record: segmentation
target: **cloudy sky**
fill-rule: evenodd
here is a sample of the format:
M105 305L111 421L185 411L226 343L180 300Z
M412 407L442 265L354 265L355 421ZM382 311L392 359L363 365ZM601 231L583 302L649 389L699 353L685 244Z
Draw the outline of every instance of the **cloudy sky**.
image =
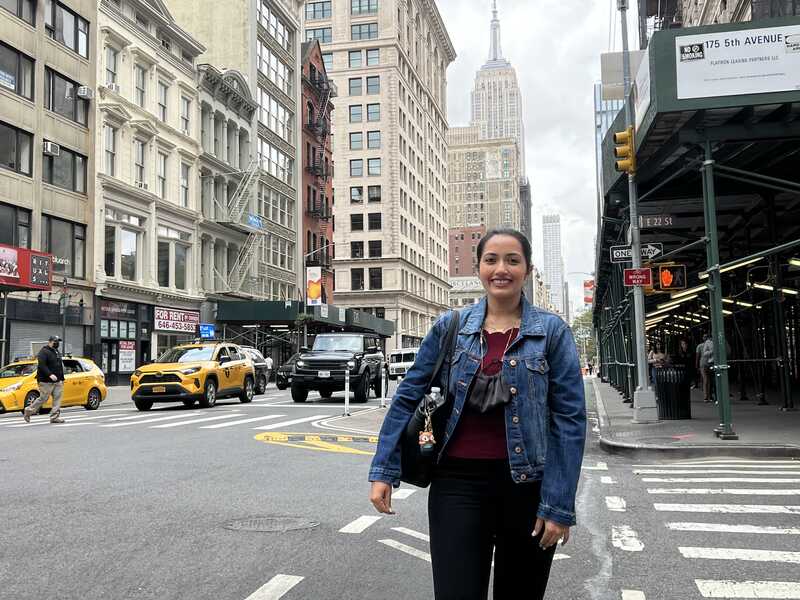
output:
M593 83L600 78L600 54L608 51L611 38L616 50L621 47L618 13L614 10L613 37L610 33L609 20L617 0L498 0L503 55L515 66L523 95L526 136L526 169L532 185L535 263L542 266L541 218L543 214L556 213L561 214L563 251L566 272L593 271L596 221L596 193L594 160ZM491 0L436 0L458 56L448 71L448 119L451 126L467 125L470 117L470 94L475 72L488 59ZM574 308L582 308L582 281L586 276L579 273L568 276ZM634 36L635 14L630 14L630 38Z

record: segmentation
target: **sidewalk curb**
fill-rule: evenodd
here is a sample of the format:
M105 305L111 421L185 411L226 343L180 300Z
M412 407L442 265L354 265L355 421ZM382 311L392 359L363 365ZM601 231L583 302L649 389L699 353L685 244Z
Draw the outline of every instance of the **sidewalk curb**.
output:
M615 440L607 436L606 432L610 429L608 415L595 378L592 380L600 428L599 445L608 454L644 457L662 457L666 454L671 458L691 458L710 457L722 455L733 457L749 457L800 458L800 446L792 445L775 445L741 444L734 443L729 446L725 445L701 444L687 444L679 446L669 446L636 442L626 442Z

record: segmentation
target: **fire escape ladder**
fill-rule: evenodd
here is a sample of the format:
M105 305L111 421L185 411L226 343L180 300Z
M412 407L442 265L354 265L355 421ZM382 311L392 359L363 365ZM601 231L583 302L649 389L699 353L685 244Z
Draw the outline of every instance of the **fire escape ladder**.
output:
M228 213L229 221L233 223L239 223L243 214L248 206L251 196L253 184L257 181L260 168L258 159L254 158L248 166L232 197L229 199L228 204L229 209Z
M258 243L262 236L257 233L250 233L240 250L233 266L230 270L229 285L232 291L236 292L241 290L243 284L247 278L253 259L255 255Z

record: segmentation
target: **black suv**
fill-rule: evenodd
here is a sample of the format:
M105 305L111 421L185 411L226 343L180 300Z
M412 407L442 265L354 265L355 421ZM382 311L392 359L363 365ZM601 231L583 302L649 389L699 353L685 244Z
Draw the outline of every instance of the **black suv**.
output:
M350 370L350 389L354 394L354 402L366 403L371 388L377 397L381 397L381 369L385 368L384 357L378 347L378 336L359 333L331 333L317 335L311 350L303 346L294 365L291 383L291 391L294 402L306 402L309 390L317 390L323 399L329 399L333 392L345 390L345 371Z

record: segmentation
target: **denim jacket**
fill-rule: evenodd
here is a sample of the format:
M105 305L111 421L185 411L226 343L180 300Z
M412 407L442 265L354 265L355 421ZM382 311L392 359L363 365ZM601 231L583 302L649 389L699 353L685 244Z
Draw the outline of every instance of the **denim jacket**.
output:
M577 350L569 327L557 315L535 308L524 297L520 333L509 346L503 359L502 374L511 392L511 400L505 407L506 439L512 480L519 484L541 479L542 485L538 516L564 525L575 525L575 498L584 450L586 421L584 389ZM399 487L401 474L400 441L413 412L426 393L447 327L448 313L438 319L423 341L414 363L397 389L382 426L376 452L369 473L369 481L382 481ZM460 311L460 325L456 347L451 358L450 391L455 399L443 440L437 440L441 458L462 414L470 384L480 365L480 335L488 301L484 297L480 302Z

